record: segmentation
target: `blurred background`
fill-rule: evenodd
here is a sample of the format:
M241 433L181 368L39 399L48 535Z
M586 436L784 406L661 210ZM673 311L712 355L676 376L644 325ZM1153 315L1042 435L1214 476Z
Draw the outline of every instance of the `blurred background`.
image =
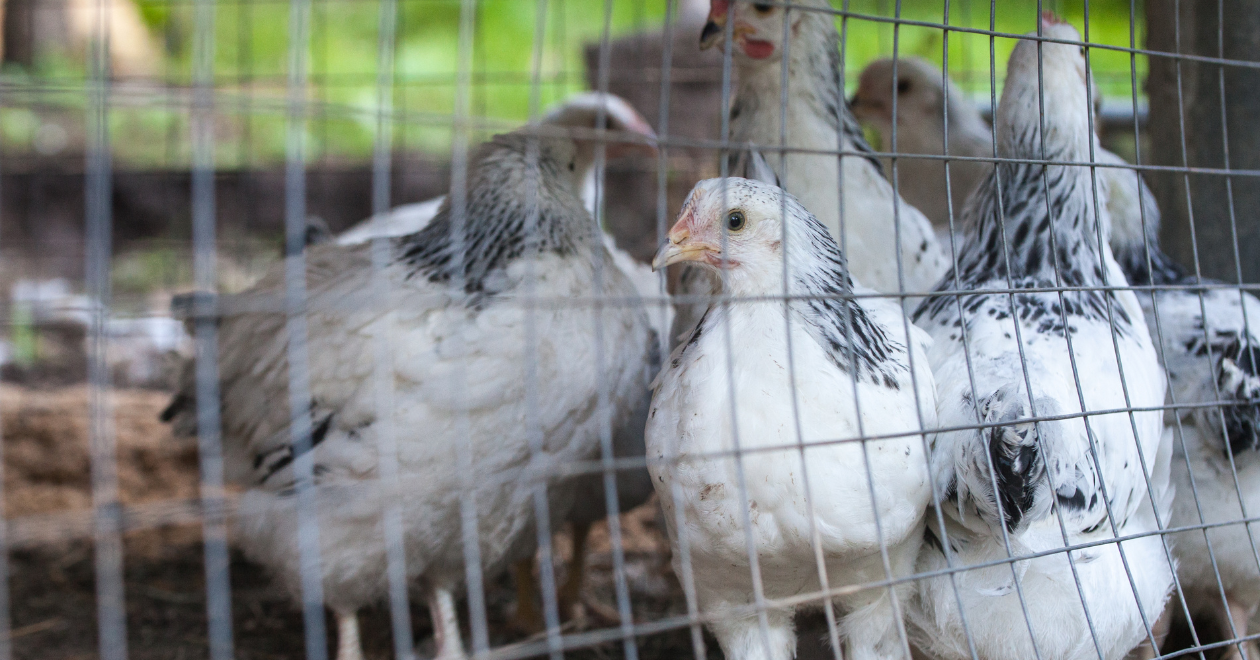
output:
M676 38L671 75L671 135L717 138L721 77L720 54L696 51L697 31L708 9L706 0L548 0L484 0L476 3L469 92L474 141L516 125L574 91L598 87L600 42L609 41L608 89L629 99L658 129L664 30L668 22ZM94 0L7 0L4 6L3 67L0 71L0 252L10 271L19 260L26 275L73 277L82 266L82 203L89 46ZM187 283L191 207L188 193L193 7L189 0L110 0L111 87L107 138L114 172L115 293L121 295ZM220 234L248 271L258 267L250 261L274 256L270 244L278 238L283 211L280 174L285 160L285 106L289 41L289 3L269 0L226 0L215 3L215 107ZM338 230L369 215L370 162L376 130L379 5L368 0L312 0L305 158L310 180L308 210ZM845 22L845 77L851 87L867 61L897 51L941 63L947 37L950 75L986 110L993 78L1000 89L1011 39L907 25L871 20L899 15L903 19L1017 33L1032 31L1039 6L1059 12L1079 27L1085 25L1085 3L1060 0L1000 0L990 21L990 3L979 0L851 0L843 5L856 16ZM460 4L457 0L399 0L392 103L393 204L427 199L446 190L458 72ZM1139 81L1136 110L1145 122L1147 57L1100 48L1091 56L1109 116L1133 117L1133 81ZM1127 48L1145 43L1144 9L1125 0L1090 1L1088 40ZM669 151L670 168L688 170L714 158L682 149ZM1133 156L1133 126L1110 126L1119 154ZM640 256L655 245L656 235L632 236L618 232L622 242L642 242ZM241 287L235 269L225 268L226 288ZM642 191L654 210L655 190Z
M94 302L85 295L87 193L92 80L89 74L97 0L4 0L0 43L0 435L3 439L5 539L9 547L14 657L95 657L90 492L85 333ZM1260 68L1243 62L1222 67L1218 58L1255 62L1260 51L1260 3L1241 0L836 0L848 93L867 62L896 53L948 64L949 74L986 114L1015 40L986 32L1020 34L1034 30L1039 10L1053 10L1083 30L1103 101L1100 126L1105 146L1144 167L1164 214L1163 248L1178 260L1225 281L1258 283L1260 172ZM107 345L123 505L127 507L126 594L133 657L198 657L205 654L204 574L193 502L198 490L195 447L177 444L155 417L165 402L172 354L189 349L187 334L169 314L171 294L192 288L191 115L195 24L193 0L108 0L109 66L103 154L110 166ZM448 190L461 66L461 11L473 11L467 95L470 142L516 127L575 91L604 88L629 100L663 137L662 158L611 161L601 220L632 255L649 261L660 234L695 181L717 173L715 152L702 141L720 139L722 54L696 48L708 0L398 0L394 75L390 90L389 198L391 207L443 195ZM290 50L290 3L280 0L220 0L215 3L213 118L218 274L223 291L240 291L282 256ZM303 151L307 214L337 231L370 216L378 116L379 3L369 0L311 0ZM292 657L301 647L301 617L239 556L232 567L239 657ZM668 549L652 512L631 513L624 524L633 587L657 619L682 607L668 574ZM593 591L612 590L607 539L596 534ZM690 649L684 629L662 638L657 649ZM389 655L385 633L364 641L372 657ZM383 610L368 614L364 630L387 630ZM595 648L592 657L621 653L613 644ZM413 625L423 639L428 619L418 615ZM1186 61L1158 55L1178 52L1200 56Z

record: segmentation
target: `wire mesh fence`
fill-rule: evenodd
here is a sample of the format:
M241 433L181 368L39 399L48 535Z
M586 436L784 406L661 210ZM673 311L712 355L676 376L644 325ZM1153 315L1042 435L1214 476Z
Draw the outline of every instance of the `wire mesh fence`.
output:
M0 352L3 459L0 541L0 657L402 657L1052 658L1257 657L1260 555L1254 534L1260 390L1252 208L1256 61L1249 47L1260 10L1225 0L950 1L504 0L11 1L5 5L0 103L0 279L7 311Z

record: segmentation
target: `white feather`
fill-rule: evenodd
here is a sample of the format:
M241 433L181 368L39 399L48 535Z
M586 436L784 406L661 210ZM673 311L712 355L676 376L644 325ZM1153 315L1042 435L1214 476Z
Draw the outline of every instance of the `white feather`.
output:
M1026 292L1013 295L976 293L927 301L916 316L936 341L928 355L938 384L939 424L945 430L932 437L933 480L944 503L944 527L929 517L932 534L918 562L918 571L947 571L951 566L978 567L923 580L909 612L921 646L934 657L952 660L977 656L982 660L1034 657L1050 660L1120 659L1146 636L1146 625L1158 618L1172 582L1172 570L1158 531L1171 506L1170 437L1163 433L1157 408L1164 399L1164 379L1135 294ZM1086 288L1126 282L1107 245L1097 245L1096 232L1109 235L1107 209L1095 209L1088 169L1007 164L997 169L1003 184L1000 210L992 178L984 183L967 207L968 233L957 270L964 289L979 291L1015 287L1046 287L1073 271ZM1083 60L1072 46L1024 41L1012 53L998 123L1002 157L1028 158L1040 150L1039 108L1045 107L1045 150L1057 159L1078 160L1096 140L1087 127ZM1072 42L1080 36L1066 23L1042 22L1047 36ZM941 284L941 291L954 289L952 272ZM1117 544L1107 540L1132 535L1140 537ZM1049 241L1057 241L1061 255L1056 260ZM1132 408L1137 412L1080 414ZM1087 545L1081 550L1062 552L1067 545ZM1045 89L1044 106L1039 104L1038 89ZM1035 556L1009 563L1009 556Z
M302 596L302 556L294 485L298 460L313 463L321 572L326 603L338 613L352 612L386 595L385 503L399 504L408 578L448 595L465 581L465 531L476 534L481 571L491 578L512 561L532 555L536 542L535 489L546 490L550 518L563 519L572 503L578 480L556 476L600 455L602 433L631 422L652 374L652 333L634 287L588 230L591 223L569 182L548 179L581 151L569 140L540 145L541 184L530 184L549 228L539 230L539 247L496 261L500 242L524 242L519 223L511 222L527 187L525 138L509 134L484 147L471 180L482 210L472 210L461 258L490 262L475 289L454 286L436 249L451 249L447 233L431 231L390 242L391 262L377 274L369 245L316 245L306 252L305 332L313 449L294 460L290 432L289 319L284 310L285 268L279 265L248 292L225 299L218 334L225 468L229 478L244 487L236 539L246 554L266 565L294 597ZM384 490L380 451L387 430L397 448L398 493ZM196 410L186 405L193 387L191 364L175 404L176 428L196 429ZM458 652L458 631L446 631L442 652ZM463 530L466 502L477 514L478 529ZM376 369L384 369L393 394L387 398L377 385ZM599 306L572 303L591 300L617 301ZM388 353L383 363L377 354L382 342Z
M784 302L764 300L783 293L783 256L772 249L738 252L737 244L769 246L780 234L778 189L732 178L723 192L721 179L698 184L682 213L712 227L725 213L722 198L749 216L749 235L730 239L731 257L740 263L729 271L731 304L712 308L690 341L677 349L656 384L646 435L653 482L666 512L680 572L679 537L686 536L701 611L716 618L711 627L729 660L793 657L792 607L772 607L764 639L756 613L746 532L755 544L765 599L783 599L819 591L821 570L832 589L887 580L880 551L886 549L893 577L909 575L920 543L923 511L930 495L921 429L932 424L933 379L925 364L926 336L906 322L898 304L881 298L859 298L856 304L894 347L878 368L897 373L898 386L854 377L839 367L804 316L785 312ZM840 596L847 658L903 658L896 612L888 589L876 586ZM807 272L820 257L811 250L801 205L789 197L786 236L792 272ZM809 217L820 237L830 240L821 224ZM904 584L895 590L901 599L908 594ZM674 524L676 515L686 521L683 529Z

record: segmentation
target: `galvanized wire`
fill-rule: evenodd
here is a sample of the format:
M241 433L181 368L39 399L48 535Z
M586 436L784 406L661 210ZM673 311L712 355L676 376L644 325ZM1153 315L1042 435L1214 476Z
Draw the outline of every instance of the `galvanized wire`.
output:
M285 291L272 308L286 313L292 444L299 506L303 607L307 658L327 657L318 503L312 450L306 292L307 132L314 122L324 131L329 117L363 118L373 121L371 216L381 223L391 205L396 145L405 140L407 125L449 126L452 134L450 206L458 242L465 238L471 144L485 129L506 129L508 122L478 115L476 95L493 82L515 81L530 86L530 120L538 119L542 89L554 76L543 71L548 22L564 28L563 5L559 0L535 0L534 50L528 75L477 70L479 48L486 37L478 34L478 2L461 0L456 72L451 81L456 91L451 114L408 111L402 91L413 83L395 62L402 31L398 0L380 0L373 105L369 109L327 100L327 91L337 84L333 73L312 77L308 71L312 9L309 0L291 0L285 97L268 98L254 87L268 78L254 73L248 45L253 41L242 32L239 36L237 81L241 89L223 90L231 74L215 74L216 5L209 0L190 0L194 15L192 85L158 90L119 90L119 80L110 75L109 2L121 0L96 0L96 36L89 58L93 64L87 82L36 80L33 85L0 85L0 99L24 95L21 104L49 95L82 95L87 102L85 125L89 132L85 164L86 237L85 283L91 299L87 374L91 389L92 535L95 544L97 618L101 658L124 658L128 656L122 536L126 530L154 527L184 515L152 518L154 522L131 523L144 508L120 506L108 355L107 320L113 318L110 268L112 249L111 181L113 180L109 113L120 106L161 107L190 117L193 282L201 295L194 299L200 500L189 504L186 519L201 522L204 540L206 607L210 656L215 659L234 657L228 530L234 498L225 487L222 428L219 417L218 328L214 317L224 312L215 262L220 243L215 227L216 117L227 112L249 117L282 113L285 118ZM559 659L567 650L616 643L627 658L636 658L644 636L687 629L692 653L701 658L706 652L701 626L711 619L698 608L691 553L696 544L680 512L675 520L678 577L687 613L651 621L637 621L617 505L617 472L659 464L647 457L618 458L613 454L606 365L599 364L600 456L547 476L601 475L609 514L613 593L619 619L611 629L572 633L564 628L559 613L547 487L542 480L533 487L534 512L546 630L544 637L515 646L494 643L488 594L496 576L486 574L480 556L480 515L475 493L482 484L465 442L455 448L465 485L460 495L470 654L484 659L541 655ZM1083 43L1088 61L1095 49L1127 56L1133 109L1132 131L1139 138L1138 56L1172 58L1176 63L1177 97L1183 109L1182 63L1220 65L1215 82L1221 99L1225 159L1220 167L1191 166L1186 143L1186 117L1181 117L1181 165L1144 164L1140 138L1132 166L999 157L996 148L991 158L951 155L948 115L945 116L945 155L899 154L897 122L893 122L888 150L875 153L892 158L889 176L895 192L908 183L899 180L899 163L905 159L943 160L948 197L951 165L966 162L1014 163L1090 166L1091 178L1099 176L1099 167L1120 167L1139 177L1142 173L1172 172L1182 176L1189 215L1195 274L1200 273L1190 175L1222 176L1228 197L1237 284L1131 285L1114 281L1084 291L1133 291L1145 295L1166 291L1196 291L1202 314L1206 315L1205 293L1217 290L1260 292L1256 285L1243 283L1233 179L1260 176L1260 171L1231 168L1223 67L1258 68L1260 63L1226 59L1222 31L1217 55L1172 54L1137 47L1134 24L1136 3L1130 3L1130 32L1128 45L1090 43L1088 0ZM399 473L398 444L409 430L395 427L393 334L388 328L373 339L373 389L379 423L377 426L393 653L401 658L415 657L402 507L409 480ZM984 565L959 565L944 541L948 570L911 576L894 576L885 540L879 535L884 579L863 584L836 586L829 581L818 529L809 529L820 591L797 598L775 599L766 595L746 501L742 521L754 594L745 613L757 618L769 645L767 613L786 605L812 604L824 608L829 641L840 658L839 617L830 599L857 589L886 589L898 608L894 587L935 575L954 579L961 573ZM987 28L950 24L949 2L939 23L904 18L899 0L886 16L852 11L848 2L829 11L841 24L841 48L856 25L883 25L892 29L893 78L898 74L903 27L937 28L943 33L943 83L948 80L950 36L955 33L987 38L990 116L996 116L1000 63L997 61L996 39L1033 38L1046 43L1067 43L1049 38L997 31L997 3L991 0ZM714 141L670 133L671 92L675 87L672 42L678 7L667 2L660 76L659 153L656 160L655 229L661 239L672 221L668 188L671 150L706 148L723 156L746 145L731 142L729 115L723 111L720 138ZM806 448L858 442L865 452L869 443L900 436L859 433L857 438L812 439L807 443L797 425L794 444L749 448L741 443L734 389L728 392L730 422L734 430L730 450L688 459L733 460L740 468L738 486L747 501L743 462L769 452L798 452L807 504L813 506ZM1060 511L1055 510L1064 545L1049 552L1020 554L1001 530L1008 557L991 565L1008 564L1026 617L1028 600L1037 595L1024 592L1015 561L1064 553L1076 579L1087 622L1094 626L1071 552L1116 543L1135 594L1136 584L1120 541L1149 535L1122 536L1101 483L1113 539L1072 543ZM1175 394L1157 406L1133 405L1125 384L1125 405L1114 410L1090 410L1071 348L1072 337L1066 337L1081 413L1044 414L1034 409L1028 421L1039 424L1079 418L1090 429L1090 417L1125 412L1137 437L1136 414L1157 412L1185 413L1228 403L1215 381L1212 401L1178 401ZM7 551L38 539L83 536L84 527L49 517L9 518L0 526L0 576L8 576ZM1213 504L1199 501L1199 524L1173 527L1168 520L1158 520L1166 558L1173 561L1168 534L1203 533L1214 566L1217 558L1208 532L1228 525L1244 525L1259 570L1260 557L1250 525L1256 520L1247 509L1233 450L1226 450L1242 517L1228 522L1209 522L1202 509ZM599 362L611 347L605 346L602 313L629 301L601 297L593 300L556 300L525 296L530 313L559 306L587 313L592 310ZM347 301L348 309L358 305L385 307L390 285L383 273L390 260L389 243L378 237L372 243L373 291L362 301ZM598 42L597 89L608 92L615 63L612 60L612 2L607 0ZM840 158L862 157L866 153L818 145L814 149L788 147L786 120L779 126L779 145L756 145L777 159L784 170L789 153L832 154ZM733 64L734 20L727 21L720 83L723 108L730 106L735 71ZM590 137L597 140L596 223L606 194L604 147L616 139L598 127ZM1228 643L1202 643L1190 616L1192 608L1178 582L1170 606L1182 611L1199 655ZM0 660L10 656L8 589L0 590ZM1061 296L1084 289L1058 283L1037 289L1019 289ZM1158 612L1141 612L1150 644L1158 644L1153 628ZM541 431L536 420L525 420L531 429L531 451L541 452ZM715 303L729 308L764 301L718 296ZM252 154L253 135L247 120L239 143L244 154ZM948 198L951 255L956 260L958 247L953 236L957 221ZM928 450L927 434L962 429L926 428L920 403L918 425ZM1146 493L1153 501L1150 468L1139 453ZM1156 342L1163 342L1157 301L1150 334ZM725 338L729 369L736 344L728 326ZM1020 376L1030 393L1037 376L1025 366ZM1172 414L1178 443L1185 444L1180 414ZM934 492L932 516L942 529L941 503ZM532 397L543 384L533 370L528 378ZM972 355L968 328L961 328L964 353ZM668 304L663 287L659 300L648 301L650 311ZM786 305L796 299L788 290L772 300ZM791 11L828 11L775 2ZM894 206L894 235L900 237L901 216ZM792 49L789 28L785 22L782 35L787 49ZM1030 623L1029 630L1036 656L1043 657ZM921 291L882 295L898 301ZM660 466L676 467L677 457L666 455ZM1217 590L1224 601L1226 588L1217 570ZM791 361L794 406L800 395L795 391L795 364ZM992 428L980 418L966 429ZM1003 292L1013 304L1015 290L1010 282ZM909 635L898 631L904 649L909 652ZM904 268L898 251L898 280L904 282ZM1112 345L1119 363L1119 339L1113 334ZM461 420L465 438L472 431L466 418ZM1234 641L1247 636L1247 631L1233 630ZM958 609L968 626L954 581ZM788 104L785 85L778 103ZM874 506L876 485L871 480L871 503ZM906 337L912 332L907 319L902 329ZM788 73L788 59L783 57L782 76ZM844 180L837 182L838 194L844 195ZM1010 259L1004 233L1001 248ZM1223 2L1218 3L1218 16L1224 18ZM895 94L891 114L898 113ZM726 175L726 158L718 167ZM319 100L309 98L312 86Z

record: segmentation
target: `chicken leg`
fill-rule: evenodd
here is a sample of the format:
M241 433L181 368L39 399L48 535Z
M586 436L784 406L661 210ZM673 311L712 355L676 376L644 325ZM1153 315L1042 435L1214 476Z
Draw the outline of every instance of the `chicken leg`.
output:
M585 547L591 527L591 524L574 524L572 532L572 551L565 580L559 591L558 598L560 614L567 620L578 619L582 618L582 592L584 585L586 552Z
M452 592L445 588L433 587L429 593L428 602L433 625L437 654L436 658L440 660L461 660L466 657L462 643L458 616Z
M539 604L541 596L537 581L533 572L535 560L531 557L519 560L513 564L513 577L516 589L516 606L515 611L509 623L511 628L521 633L529 635L535 634L545 629L545 623Z
M364 656L362 651L357 614L356 610L334 610L338 632L338 644L336 660L363 660Z
M1232 596L1227 594L1219 615L1221 630L1224 639L1240 639L1248 635L1248 621L1255 610L1255 605L1248 607ZM1260 660L1260 650L1252 639L1228 647L1223 660Z

